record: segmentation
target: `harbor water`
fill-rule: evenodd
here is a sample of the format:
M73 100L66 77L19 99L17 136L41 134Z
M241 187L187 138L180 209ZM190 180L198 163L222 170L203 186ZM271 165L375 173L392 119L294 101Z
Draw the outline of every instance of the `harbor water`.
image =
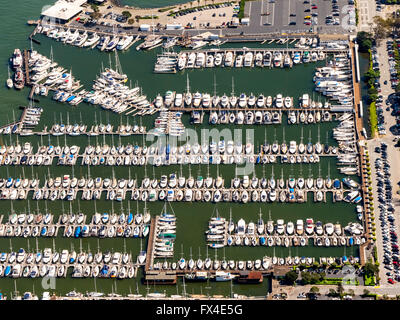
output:
M168 90L182 92L186 90L186 73L189 75L191 91L207 92L213 95L215 78L217 95L231 94L233 76L235 93L255 94L293 96L295 105L302 93L309 93L314 100L326 101L314 91L312 78L316 66L323 66L325 61L298 65L291 69L234 69L222 68L187 71L175 74L153 74L153 66L160 48L147 52L138 52L133 48L119 55L120 63L132 84L140 86L148 98L154 99L158 93L163 94ZM349 223L357 220L355 206L344 202L334 203L329 192L326 203L315 203L310 195L308 201L302 204L256 203L239 204L235 203L172 203L166 207L177 215L177 229L174 258L170 261L175 262L183 255L187 260L193 253L193 259L206 258L207 250L204 232L207 228L210 217L218 214L229 219L230 208L235 222L242 218L247 222L256 222L261 208L264 221L281 219L294 222L298 219L312 218L316 221L339 223L344 227ZM118 280L106 279L75 279L70 277L71 269L66 278L57 279L55 290L42 288L41 279L1 279L0 292L7 295L16 288L21 293L34 290L36 294L47 291L63 294L75 290L83 293L93 291L124 294L139 292L144 295L149 291L171 294L182 294L182 281L177 286L147 285L142 284L142 270L135 279ZM140 181L144 176L160 178L164 174L177 173L189 176L189 166L143 167L110 166L86 167L77 163L74 167L57 166L54 161L52 167L0 166L0 177L38 177L42 184L48 174L53 178L67 174L79 177L97 177L136 178ZM44 109L40 122L34 131L50 128L56 122L82 123L90 126L96 123L111 123L116 129L120 123L140 124L152 129L156 115L143 117L122 116L85 103L75 107L53 101L50 93L48 97L39 97L38 105ZM69 249L91 251L129 251L135 260L140 250L147 248L147 239L119 238L98 240L94 238L75 239L63 237L60 232L56 240L44 239L0 238L0 252L7 252L21 248L31 252L54 246L56 250ZM72 70L74 77L80 80L87 90L91 88L92 82L100 72L102 65L108 66L110 60L114 64L114 55L96 50L82 49L62 44L42 35L37 35L40 45L33 43L33 49L49 57L52 48L54 59L59 65ZM0 4L0 9L7 18L0 21L0 26L3 31L0 76L4 84L7 77L7 61L15 48L29 49L31 45L27 38L34 28L25 24L27 20L37 18L43 6L50 3L44 0L28 2L18 0ZM70 203L66 201L0 200L0 212L8 221L8 215L12 210L17 213L42 211L48 210L57 217L64 213L80 211L91 217L96 212L132 212L143 211L144 203L125 200L120 202L107 201L104 192L101 200L93 201L75 200ZM220 125L216 127L209 126L207 115L203 124L195 127L201 138L201 129L243 129L243 143L246 129L254 129L255 146L262 144L266 138L270 143L275 139L280 142L294 140L300 142L302 126L305 143L318 141L332 145L336 144L331 135L335 122L305 125L287 125L286 115L280 125L254 126ZM359 256L357 247L315 247L311 244L305 247L284 248L254 247L226 247L226 249L208 249L209 258L223 259L224 253L227 260L253 260L275 255L281 257L291 256L322 257ZM319 164L271 164L255 166L255 175L260 178L264 175L269 179L273 170L275 178L302 177L327 177L329 170L331 179L343 177L336 168L336 158L322 156ZM36 151L38 145L79 145L83 151L86 146L106 143L110 145L143 143L146 138L141 136L119 137L106 136L90 137L84 136L74 137L35 136L18 138L20 145L29 140ZM3 85L0 89L1 126L20 116L19 106L28 105L29 87L21 91L9 90ZM235 167L226 165L191 165L190 170L194 179L199 175L217 177L217 172L224 178L226 187L235 176ZM186 283L186 293L230 295L230 283ZM257 296L264 296L268 289L268 280L259 285L233 285L233 293ZM145 204L153 216L161 213L164 203L158 201ZM0 135L0 145L17 143L17 136ZM127 5L144 6L149 3L141 0L123 0ZM226 44L230 47L259 47L257 43ZM168 0L153 2L158 7L175 3ZM186 127L191 128L186 114L183 118ZM33 199L31 192L27 199Z

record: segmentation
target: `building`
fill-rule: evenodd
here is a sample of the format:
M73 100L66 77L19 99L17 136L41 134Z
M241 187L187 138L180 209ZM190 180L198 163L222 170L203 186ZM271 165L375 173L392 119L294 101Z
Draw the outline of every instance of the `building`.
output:
M59 0L52 6L47 8L43 11L41 16L44 21L52 23L60 23L64 24L70 21L78 15L84 10L83 5L87 3L87 0Z

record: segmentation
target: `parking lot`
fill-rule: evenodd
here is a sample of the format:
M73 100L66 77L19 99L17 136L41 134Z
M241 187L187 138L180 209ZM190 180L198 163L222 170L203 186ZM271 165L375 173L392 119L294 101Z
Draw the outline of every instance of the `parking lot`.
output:
M245 11L245 16L250 18L250 25L242 28L245 33L274 33L283 32L311 32L309 31L328 33L349 33L343 26L346 27L349 16L348 12L353 6L348 4L353 0L316 0L312 1L294 0L277 1L273 0L262 0L258 1L252 1L246 2ZM326 20L327 16L332 18Z

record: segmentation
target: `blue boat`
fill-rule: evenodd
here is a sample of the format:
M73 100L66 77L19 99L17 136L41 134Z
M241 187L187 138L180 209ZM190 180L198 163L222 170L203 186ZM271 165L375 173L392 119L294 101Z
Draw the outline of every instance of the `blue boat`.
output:
M82 232L81 233L82 235L87 231L88 227L86 225L82 227Z
M343 256L342 259L343 262L346 262L347 261L347 257L345 256Z
M353 203L358 203L363 199L361 198L363 197L360 196L356 197L353 201Z
M5 270L4 272L4 276L9 276L11 273L11 269L12 271L11 266L8 265Z
M15 133L17 131L18 127L17 125L14 125L12 129L12 133Z
M41 236L45 236L47 233L47 229L45 225L44 227L42 227L40 234Z
M100 273L102 276L106 276L108 273L109 267L106 265L104 265L100 272Z
M170 152L170 145L168 144L166 148L166 154L169 154Z
M264 237L260 237L259 240L261 245L264 245L266 242Z
M70 102L71 101L75 98L77 97L73 95L71 95L66 101L66 102Z
M349 244L352 245L353 245L354 241L353 238L350 238L349 240Z
M334 188L339 189L340 187L340 180L339 179L335 179L333 183Z
M106 159L102 157L101 159L100 157L100 164L104 164L105 160Z
M209 159L209 163L212 164L213 162L213 156L210 156Z
M81 232L81 227L79 226L77 227L76 228L74 233L74 237L77 238L80 236Z
M132 213L129 213L127 221L128 224L130 224L134 221L133 220L134 217Z
M257 164L260 163L260 156L257 156L256 162Z

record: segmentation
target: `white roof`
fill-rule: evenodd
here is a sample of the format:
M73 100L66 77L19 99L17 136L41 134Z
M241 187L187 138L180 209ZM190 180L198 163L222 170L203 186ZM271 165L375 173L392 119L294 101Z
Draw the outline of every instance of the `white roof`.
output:
M88 1L86 0L59 0L52 6L46 9L42 12L42 15L47 17L60 19L64 20L68 20L83 10L82 5Z

